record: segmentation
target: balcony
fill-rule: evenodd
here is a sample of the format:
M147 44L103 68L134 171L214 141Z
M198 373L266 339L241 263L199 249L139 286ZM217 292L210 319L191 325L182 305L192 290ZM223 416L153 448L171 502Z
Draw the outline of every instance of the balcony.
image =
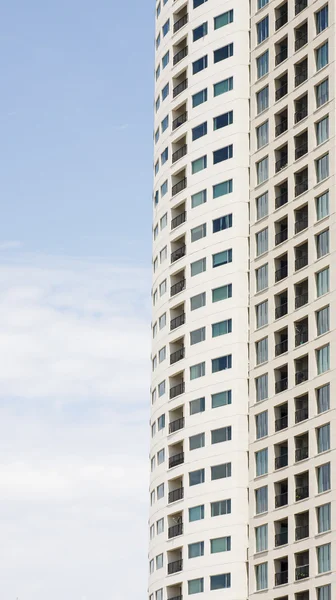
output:
M278 173L288 165L288 154L287 152L283 152L278 160L276 160L275 165L275 173Z
M173 28L173 32L175 33L177 32L188 23L188 13L187 13L184 15L175 22Z
M288 531L284 531L277 534L275 534L275 545L276 547L281 546L288 544Z
M188 85L188 80L187 78L173 88L173 98L175 98L185 90L187 89Z
M285 264L275 271L275 282L278 282L287 277L288 273L288 264Z
M285 188L280 188L280 192L275 198L275 208L277 209L284 205L288 203L288 191L287 187Z
M277 573L275 573L275 586L277 586L284 585L288 583L288 570L284 571L281 571Z
M175 184L172 188L172 196L174 196L183 190L187 187L187 179L185 176L184 178Z
M295 46L295 51L298 51L308 43L308 41L307 24L306 27L296 31Z
M182 382L170 388L170 399L173 399L178 396L184 393L185 391L185 382Z
M298 181L295 185L295 197L296 197L302 194L308 190L308 177Z
M275 31L279 30L282 27L288 22L288 7L287 3L276 10L275 29Z
M183 48L173 56L173 64L174 66L180 62L184 58L188 55L188 46L186 46Z
M183 279L171 286L170 290L170 294L172 297L184 290L186 285L186 281L187 280Z
M295 449L295 462L299 462L308 458L309 454L309 450L308 446L303 446Z
M179 596L175 596L168 599L169 600L183 600L183 596L181 595L177 595Z
M295 373L295 384L298 385L308 380L308 369L303 369L305 370L300 370Z
M275 58L275 66L277 66L287 59L288 57L288 48L287 44L285 45L283 45L280 50L276 53Z
M182 487L180 487L169 492L168 495L168 503L172 503L182 499L184 498L184 488Z
M176 419L173 421L169 423L169 434L175 433L175 432L180 430L184 428L185 422L184 416L180 418Z
M295 398L295 423L303 422L304 421L308 419L309 415L309 407L308 394L304 394L306 395Z
M287 80L285 81L281 81L279 85L276 89L275 94L275 100L277 101L287 95L288 91L288 84Z
M303 486L296 487L295 494L295 501L300 501L305 499L309 497L309 486L307 485Z
M184 560L181 559L168 563L168 575L176 573L182 571L183 567L183 561Z
M295 263L295 271L297 271L307 266L308 264L308 252L303 252L301 255L296 258Z
M169 468L172 468L184 463L184 452L181 452L169 458Z
M288 378L286 377L280 379L275 382L275 394L280 393L288 389Z
M308 103L305 103L298 107L294 114L294 120L295 124L299 123L302 120L308 116Z
M173 263L180 259L181 258L186 255L186 245L182 245L184 246L181 246L177 249L171 253L171 263Z
M288 339L283 339L283 340L276 344L275 347L275 356L278 356L288 351Z
M295 3L295 15L299 14L300 12L306 8L307 8L308 2L308 0L297 0Z
M308 228L308 215L305 215L298 219L295 223L295 234L297 234L304 230Z
M185 210L184 212L183 212L179 214L171 220L171 229L174 229L185 222L187 214Z
M301 158L308 153L308 139L301 144L295 147L295 160L297 160Z
M309 67L305 66L301 68L296 68L295 72L296 72L295 78L294 81L295 87L297 87L303 83L308 79L308 68ZM307 62L305 61L304 61L305 63Z
M275 431L277 432L287 428L288 426L288 414L286 414L280 417L275 420Z
M183 347L170 354L170 363L171 365L181 360L185 357L185 348Z
M185 323L185 317L186 317L185 313L182 313L182 314L170 320L170 329L171 331L181 326Z
M295 569L295 581L298 581L309 577L309 564L305 564L307 565L297 566Z
M285 301L275 308L275 319L278 319L288 314L288 305L287 301Z
M275 470L277 470L288 466L288 454L282 454L282 455L275 457Z
M286 118L282 118L279 122L275 127L275 137L277 137L288 130L288 121L287 116Z
M308 332L308 328L304 328L295 335L295 347L297 347L308 342L309 335Z
M184 156L187 154L187 144L184 145L173 153L172 156L172 164L173 164L179 160Z
M296 527L295 530L295 540L298 541L309 537L309 525L307 524L305 525L301 525Z
M177 524L172 526L168 528L168 539L171 539L178 536L183 535L183 523L179 523Z
M286 491L275 496L275 508L279 508L288 505L288 491Z
M283 228L275 234L275 246L276 246L282 243L288 239L288 230L287 228Z
M179 116L173 120L172 124L172 128L173 132L175 130L187 121L187 117L188 115L187 111L186 111Z

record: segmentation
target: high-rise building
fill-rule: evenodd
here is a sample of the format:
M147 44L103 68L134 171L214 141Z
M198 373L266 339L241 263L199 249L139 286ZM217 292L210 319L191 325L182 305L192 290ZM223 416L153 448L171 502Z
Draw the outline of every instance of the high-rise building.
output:
M195 594L219 600L336 600L336 494L331 485L336 474L335 438L335 327L333 320L336 285L335 190L335 0L239 0L157 0L156 5L153 232L153 287L149 550L149 600L181 600Z

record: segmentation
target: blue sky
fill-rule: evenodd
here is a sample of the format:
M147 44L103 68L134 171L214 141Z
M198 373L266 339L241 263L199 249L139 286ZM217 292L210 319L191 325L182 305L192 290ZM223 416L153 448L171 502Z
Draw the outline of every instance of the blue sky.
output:
M0 237L0 527L0 598L25 600L141 600L147 598L148 394L150 375L150 292L154 3L71 0L55 2L12 0L0 8L0 69L2 82L0 100L0 184L1 200Z

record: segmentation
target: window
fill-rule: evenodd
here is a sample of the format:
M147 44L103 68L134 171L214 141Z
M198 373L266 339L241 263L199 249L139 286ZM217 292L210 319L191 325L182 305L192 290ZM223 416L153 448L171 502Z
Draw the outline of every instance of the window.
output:
M191 332L190 333L190 345L193 345L201 342L205 340L206 335L206 331L205 327L202 327L198 329Z
M160 263L162 264L167 258L167 246L165 246L160 252Z
M204 292L192 297L191 296L190 303L191 307L191 311L198 309L206 305L206 296L205 292Z
M166 450L162 449L157 453L157 463L158 465L162 464L165 460L165 451Z
M332 504L328 503L317 508L318 531L318 533L323 533L328 531L331 530L331 505Z
M214 359L212 359L212 373L214 373L232 368L232 354L224 356Z
M205 122L197 126L192 129L192 141L194 141L207 134L207 122Z
M268 509L268 489L266 485L262 487L255 490L256 508L256 514L260 514L267 511Z
M158 520L156 524L157 526L157 535L161 534L164 530L164 519L162 518Z
M316 50L315 49L315 53L316 67L317 71L321 69L328 64L328 41L327 41L320 47Z
M328 3L327 5L322 8L322 9L315 13L316 31L317 35L327 28L328 26Z
M329 267L326 268L316 273L316 279L317 297L319 297L329 292Z
M330 425L329 423L317 428L317 445L318 453L321 453L326 451L330 449Z
M152 370L154 371L157 367L157 359L156 354L152 360Z
M191 162L192 169L192 174L195 174L199 172L207 167L207 157L206 155L202 157Z
M316 312L317 336L318 335L322 335L325 333L329 331L330 327L329 306L326 307Z
M168 189L168 181L166 180L161 186L161 197L162 197L167 193Z
M162 381L158 386L158 394L160 398L163 394L164 396L165 390L165 381Z
M212 255L212 264L213 268L215 268L222 265L227 264L232 262L232 249L229 249Z
M327 102L328 102L329 98L329 83L328 79L327 79L316 86L315 85L316 102L317 108L318 108Z
M316 137L317 145L319 145L329 139L329 117L328 115L316 123Z
M162 90L161 94L162 98L162 101L164 101L167 97L169 93L169 83L167 83Z
M320 258L329 253L329 230L326 230L315 236L316 245L317 257L318 258Z
M215 64L221 61L233 56L234 49L233 48L233 43L231 43L218 49L214 51L214 62Z
M258 477L264 475L268 473L268 449L266 448L255 453L256 473L256 477Z
M204 505L200 505L198 506L197 506L189 508L189 522L192 522L204 519Z
M232 214L229 214L222 217L213 220L213 233L215 233L232 227Z
M225 463L211 467L211 480L216 480L224 478L231 477L231 463Z
M152 392L152 403L153 405L156 401L157 397L157 391L155 387L154 390Z
M221 516L232 513L231 512L231 499L227 499L225 500L217 501L211 503L211 517Z
M268 228L265 228L256 234L256 250L257 256L258 256L268 251Z
M188 545L188 558L190 559L204 555L204 542L197 542Z
M224 147L213 152L213 164L218 164L218 163L229 159L233 157L233 146L231 143L231 145Z
M198 226L192 229L191 230L191 242L193 242L197 241L202 238L206 236L206 223L203 224Z
M193 379L199 378L205 376L205 362L200 362L202 363L199 363L190 367L190 380L195 380Z
M329 215L329 192L327 191L321 195L316 198L316 216L317 220L320 220Z
M268 157L266 157L260 161L259 160L256 164L257 174L257 184L259 185L267 180L268 180L269 176L268 161Z
M158 112L160 105L160 96L158 96L155 103L155 108L156 112Z
M215 444L224 442L229 441L231 441L232 437L232 428L231 426L228 426L217 429L211 431L211 444Z
M206 190L203 190L191 196L191 207L194 208L204 203L206 203L207 199L207 194Z
M215 302L227 299L232 297L232 284L228 284L214 289L212 291L212 302Z
M165 426L165 414L161 415L158 419L158 431L162 430Z
M153 338L155 338L157 333L157 323L154 323L153 328Z
M211 407L216 408L224 406L229 405L232 403L232 392L231 390L227 390L225 391L216 393L211 395L211 399L212 403Z
M268 215L268 192L267 192L256 198L256 204L257 220L259 220Z
M197 60L192 63L192 72L194 75L208 67L208 59L207 55L206 55L201 58Z
M267 436L268 434L268 411L264 411L256 415L255 419L256 423L256 439L260 439Z
M155 133L155 143L157 143L159 139L160 134L159 132L159 128L158 128Z
M170 25L170 23L169 18L164 24L162 28L163 37L165 37L169 31Z
M218 96L222 94L232 90L233 88L233 77L230 77L223 80L214 84L214 97Z
M268 4L269 0L258 0L257 4L258 8L258 10L259 10Z
M230 10L214 18L214 30L216 30L224 26L233 22L233 10Z
M212 337L216 337L227 334L232 332L232 319L228 319L214 324L212 324Z
M257 79L259 79L265 76L269 71L269 52L268 50L265 52L256 59L257 67Z
M257 329L264 326L268 324L268 300L266 300L256 306L256 325Z
M269 140L269 122L267 121L261 125L256 129L257 143L257 149L259 149L268 144Z
M318 547L317 546L318 568L318 574L327 572L331 570L331 544L329 543L330 544L325 544Z
M257 113L258 115L269 107L269 89L267 85L266 87L256 93L257 109Z
M210 576L210 590L216 590L220 589L229 588L231 587L231 575L232 574L228 573L227 574L223 574Z
M152 540L153 539L155 534L155 530L154 525L151 525L150 528L150 540Z
M168 127L169 121L169 117L168 115L162 120L161 125L161 130L163 134L164 132Z
M206 2L208 0L193 0L193 7L194 9L200 6Z
M156 591L156 595L155 596L156 600L163 600L163 590L162 588Z
M268 548L268 526L269 525L265 524L255 528L256 553L257 552L262 552L267 550Z
M205 398L203 397L201 398L200 398L190 401L190 415L193 415L205 411Z
M165 279L160 285L159 288L160 296L162 296L166 293L167 289L167 283Z
M156 176L159 170L159 162L158 160L155 164L155 174ZM158 204L158 192L156 192L155 195L155 204Z
M267 361L268 359L268 337L265 337L257 342L256 345L256 364L258 365Z
M330 368L330 348L329 344L321 348L316 351L316 353L317 371L319 375L329 370Z
M317 600L332 600L331 595L331 584L329 584L316 588L317 590Z
M199 578L197 579L189 580L188 583L188 594L190 595L200 593L204 591L204 580L203 578ZM196 0L194 0L195 3Z
M330 385L329 383L321 387L316 390L317 406L318 415L330 409Z
M159 352L159 363L160 363L164 360L166 359L166 347L163 347Z
M204 23L197 27L198 28L193 29L193 42L194 42L206 36L208 32L208 24L209 23L205 22Z
M168 146L161 154L161 165L165 164L166 161L167 163L168 157Z
M156 569L164 568L163 567L163 554L160 554L156 556Z
M193 436L189 437L189 449L190 451L201 448L205 446L205 435L204 433L200 433Z
M151 505L152 507L155 502L155 490L153 490L150 495L150 507Z
M207 101L207 88L206 88L198 92L192 96L192 107L194 108Z
M213 129L216 130L223 128L233 123L233 110L218 116L213 119Z
M191 266L191 277L195 276L201 273L206 271L206 258L203 258L199 260L192 263L191 262L190 268Z
M204 483L205 479L205 470L203 469L198 469L200 470L193 471L189 473L189 485L192 486Z
M157 6L156 13L157 18L158 18L161 12L161 3L159 2Z
M258 292L268 287L268 264L266 264L261 267L257 269L256 270L256 291Z
M156 81L157 81L160 75L160 64L159 64L156 70Z
M160 229L163 230L167 225L167 213L166 213L161 217L160 222Z
M213 197L214 199L228 194L233 192L233 182L232 180L228 180L217 184L213 186Z
M315 161L316 175L317 183L329 177L329 154L327 154L322 157L318 159Z
M331 489L331 482L330 463L327 463L317 468L318 491L318 493L321 493L327 491Z
M231 536L227 536L225 537L218 538L212 539L210 541L210 550L211 554L214 553L224 552L232 550L231 549Z
M160 33L159 33L156 39L156 49L158 49L160 45L161 41L161 37Z
M263 19L257 23L257 43L259 44L261 43L269 37L269 19L268 15Z
M157 487L157 498L158 500L164 497L164 482Z
M163 69L168 65L169 61L169 52L168 50L164 56L163 55L162 62L162 67Z
M255 569L256 579L256 587L257 591L264 590L262 589L267 589L268 585L268 563L267 562L256 565Z

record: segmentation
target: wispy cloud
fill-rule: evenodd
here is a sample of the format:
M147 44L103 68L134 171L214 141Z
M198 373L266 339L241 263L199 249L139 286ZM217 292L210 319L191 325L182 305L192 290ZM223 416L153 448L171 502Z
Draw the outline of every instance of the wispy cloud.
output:
M1 577L1 598L18 597L23 600L136 600L144 597L146 588L147 502L147 405L149 370L148 299L148 274L145 270L109 264L105 262L58 259L29 260L20 257L2 264L0 271L0 432L0 486L1 504L0 527L4 543L0 545ZM132 578L127 566L132 563Z
M3 250L5 250L18 249L22 247L22 242L14 240L12 241L0 241L0 251Z

